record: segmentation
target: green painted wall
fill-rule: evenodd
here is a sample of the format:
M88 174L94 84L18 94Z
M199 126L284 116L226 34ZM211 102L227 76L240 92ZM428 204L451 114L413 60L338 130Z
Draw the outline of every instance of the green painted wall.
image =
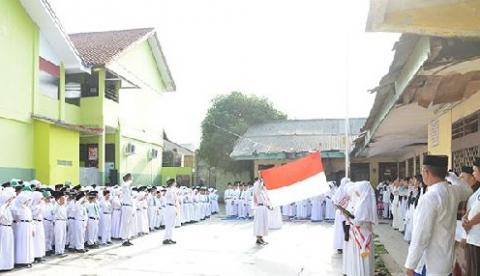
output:
M43 183L52 184L70 182L74 184L79 184L79 132L57 127L53 125L43 122L35 121L34 125L35 131L35 158L36 178Z
M150 46L148 42L144 41L131 49L124 54L124 55L120 57L118 63L122 65L123 67L127 67L129 71L134 73L137 78L139 78L149 86L155 90L160 91L164 91L165 87L162 80L161 75L157 67L155 59Z
M162 151L161 147L129 138L127 137L121 137L121 151L120 174L131 173L134 175L136 184L143 185L160 184L160 174L162 163L161 155ZM124 150L129 142L136 146L136 153L132 155L127 156ZM148 160L148 151L153 148L157 149L159 151L157 159Z
M193 173L193 168L189 167L165 167L161 168L161 185L165 185L167 180L171 178L176 178L176 176L181 175L188 175L191 177L191 181L192 181Z
M1 87L0 90L0 117L9 118L29 122L32 109L32 91L34 84L33 78L35 61L38 57L37 42L38 32L36 26L24 10L19 1L15 0L1 0L0 5L0 59L2 66L6 69L1 71L0 78Z
M2 152L0 155L0 181L5 181L14 178L32 179L34 172L34 161L32 153L33 151L33 129L31 124L2 118L0 116L0 144L2 147Z

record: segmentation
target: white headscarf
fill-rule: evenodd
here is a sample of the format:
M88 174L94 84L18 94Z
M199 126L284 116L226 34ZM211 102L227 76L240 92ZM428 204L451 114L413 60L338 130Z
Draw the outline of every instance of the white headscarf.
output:
M342 177L341 183L339 187L333 196L332 200L333 200L334 203L338 205L342 205L343 209L347 207L340 203L343 203L345 197L348 197L348 192L347 194L346 186L350 183L350 179L345 177L343 179Z
M353 189L354 193L358 193L359 197L357 198L354 210L355 221L360 222L370 222L374 224L378 223L376 202L375 193L369 181L354 182Z

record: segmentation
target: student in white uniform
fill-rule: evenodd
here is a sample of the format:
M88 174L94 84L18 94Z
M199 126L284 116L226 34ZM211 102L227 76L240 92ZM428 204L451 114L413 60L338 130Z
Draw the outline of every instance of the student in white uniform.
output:
M268 227L269 223L268 218L268 209L271 209L268 197L262 181L261 180L257 180L254 185L253 201L255 210L254 221L254 234L256 237L256 245L264 245L269 244L264 241L263 237L268 235Z
M480 190L478 187L478 183L480 183L480 158L476 158L474 162L473 173L474 181L476 181L477 190L469 199L467 203L467 212L463 220L462 227L467 231L466 246L465 250L466 254L466 275L480 275Z
M173 227L174 229L176 219L178 202L177 197L176 187L176 183L174 179L169 179L167 182L167 190L165 195L166 205L164 216L165 224L165 231L163 243L164 245L177 244L173 239Z
M323 194L321 195L320 195L311 199L312 206L311 217L311 221L314 222L318 222L323 221L324 217L324 201L325 199Z
M390 214L391 208L390 209L391 203L391 198L390 200L391 190L391 185L387 182L386 186L385 184L381 192L382 194L383 212L383 217L384 219L388 219L390 218Z
M148 218L150 232L155 230L157 209L157 204L156 195L157 191L155 187L153 187L149 189L149 193L147 198L148 208Z
M49 256L54 254L53 246L54 244L54 226L53 209L55 205L55 199L51 196L51 192L47 191L47 195L44 200L45 202L44 214L43 215L44 218L45 240L46 255Z
M55 255L62 257L66 256L65 253L65 248L67 237L67 215L66 200L63 192L59 191L55 191L53 194L56 201L55 205L53 209L54 230L55 248ZM73 228L68 231L75 231L75 228ZM76 241L72 241L73 243Z
M394 197L391 205L392 217L393 217L392 226L393 229L398 230L402 221L401 220L400 199L400 194L399 179L395 179L393 186L392 193Z
M113 210L111 202L111 193L108 189L103 191L103 196L99 203L100 211L100 220L99 235L101 238L101 245L108 245L112 244L111 240L112 232L112 218Z
M120 194L118 189L114 188L111 194L112 219L111 222L111 235L112 239L119 240L121 239L120 233L120 229L121 211L122 206L120 201L119 194Z
M342 253L344 245L345 237L344 226L345 228L345 220L346 220L345 216L341 210L337 209L336 211L334 225L335 232L334 233L334 248L338 253ZM350 179L346 178L343 178L339 187L334 195L332 199L334 204L341 207L346 209L348 205L349 200L349 196L346 189L349 184L350 186Z
M15 192L8 182L3 185L4 190L0 192L0 250L1 254L0 263L0 271L8 271L13 269L15 261L14 246L14 235L12 226L13 224L13 218L11 209L12 205L12 202L15 198Z
M31 192L23 191L16 197L14 204L13 212L14 224L15 250L15 264L19 266L27 267L31 267L31 265L34 261L34 228L32 214L31 210L28 206L30 201Z
M422 197L418 204L417 209L413 217L412 237L405 266L408 276L415 275L415 270L423 256L425 263L427 275L448 275L452 272L454 259L454 252L453 248L456 224L456 218L458 206L461 201L465 201L472 194L472 189L452 173L448 175L448 156L429 155L424 158L422 173L423 179L428 188L426 193ZM446 176L453 185L449 185L445 180Z
M354 182L354 192L357 199L354 208L354 214L353 224L351 228L351 236L354 242L353 258L352 261L356 266L353 275L360 276L373 276L375 270L374 259L373 228L378 222L377 215L376 199L374 190L368 181Z
M335 194L336 189L334 189L334 183L332 182L329 183L330 187L330 191L326 194L325 203L325 219L328 220L333 221L335 218L335 210L332 198Z
M87 212L85 205L85 198L86 194L82 191L77 193L75 200L76 199L75 205L73 211L74 225L73 232L74 243L73 248L75 252L80 253L86 253L88 250L85 249L85 237L87 222L88 217Z
M227 188L224 193L224 200L225 204L226 216L229 217L233 216L233 206L232 208L233 200L233 194L232 185L233 184L229 183L227 184Z
M123 241L123 246L129 246L133 245L129 240L135 236L136 220L135 214L136 212L136 206L134 206L134 200L131 194L130 188L133 181L131 174L126 174L123 178L122 191L121 198L121 202L122 208L121 208L120 231L120 236Z
M43 200L43 195L40 191L36 191L31 193L31 207L33 219L33 223L35 231L34 246L34 254L35 262L42 262L46 254L45 241L45 232L43 220L43 216L45 207L45 204Z
M86 205L87 214L88 218L87 220L86 239L87 244L88 248L98 248L99 221L100 217L100 209L99 205L97 201L98 191L90 191L88 194L88 202Z

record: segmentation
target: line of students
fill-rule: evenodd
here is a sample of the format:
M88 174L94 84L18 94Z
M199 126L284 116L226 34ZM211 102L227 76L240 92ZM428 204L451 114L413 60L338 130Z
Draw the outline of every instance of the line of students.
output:
M172 244L172 228L204 220L218 212L218 198L215 190L202 187L189 188L185 187L176 188L173 180L168 182L170 187L131 186L133 179L129 174L124 178L125 182L122 186L103 188L94 186L89 187L56 185L54 190L36 181L26 182L19 180L13 180L1 185L0 194L0 271L10 270L16 267L30 267L35 262L40 262L48 255L66 256L65 251L84 253L91 249L112 244L112 240L122 240L124 246L132 246L131 239L165 227L164 244Z

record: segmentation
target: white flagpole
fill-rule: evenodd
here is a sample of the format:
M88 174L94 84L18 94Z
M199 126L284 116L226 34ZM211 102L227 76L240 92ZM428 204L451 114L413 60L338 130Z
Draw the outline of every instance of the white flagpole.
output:
M350 139L349 132L350 134L349 119L349 75L350 77L349 70L349 55L350 47L349 49L350 43L350 31L348 21L348 16L346 24L346 42L345 65L345 177L349 177L350 165L350 159L349 155L350 149Z

